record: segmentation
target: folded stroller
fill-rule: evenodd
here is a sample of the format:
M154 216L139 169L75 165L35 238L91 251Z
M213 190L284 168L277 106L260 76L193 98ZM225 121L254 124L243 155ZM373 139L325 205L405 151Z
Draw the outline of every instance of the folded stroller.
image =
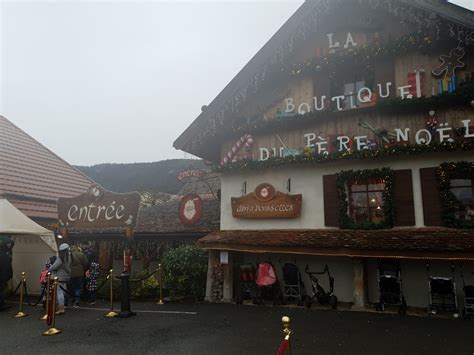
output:
M378 273L378 282L380 299L376 307L377 311L385 311L385 305L399 306L399 314L405 314L407 307L403 293L401 273L401 269L399 260L379 260L377 271Z
M283 290L283 302L286 303L290 300L296 300L298 305L303 306L306 296L305 288L302 280L300 272L298 268L295 264L290 263L286 263L282 268L283 275L284 279Z
M470 319L471 316L474 315L474 285L466 285L463 270L461 266L461 275L463 283L464 305L463 314L462 314L464 319Z
M252 299L254 303L257 303L257 286L255 276L255 267L251 264L244 264L240 266L241 275L240 273L240 295L237 296L236 301L237 304L242 304L243 300L247 300Z
M436 314L440 311L449 311L454 313L452 314L456 316L459 314L457 302L456 287L454 280L454 265L452 265L452 269L453 277L444 277L428 276L428 283L430 295L430 303L429 308L430 314ZM429 263L427 263L427 271L429 272L430 268Z
M272 264L267 262L258 263L257 279L256 283L258 288L257 297L259 304L263 304L264 300L273 300L273 304L276 305L280 304L281 300L281 292L279 284L277 279L275 270Z

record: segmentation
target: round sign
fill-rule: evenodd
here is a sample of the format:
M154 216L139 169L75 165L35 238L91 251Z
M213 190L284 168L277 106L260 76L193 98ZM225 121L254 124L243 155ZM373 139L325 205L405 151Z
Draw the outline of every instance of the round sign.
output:
M257 200L262 201L269 201L274 198L275 193L275 189L271 184L265 183L261 183L263 184L258 185L255 190L255 196Z
M202 201L200 197L194 194L190 194L183 197L180 202L179 207L179 217L182 223L186 225L191 225L197 223L200 219L202 215Z

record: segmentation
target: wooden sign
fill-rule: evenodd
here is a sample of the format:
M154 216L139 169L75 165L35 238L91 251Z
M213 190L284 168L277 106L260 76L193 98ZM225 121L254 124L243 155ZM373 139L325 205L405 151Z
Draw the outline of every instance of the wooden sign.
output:
M97 185L92 185L87 192L72 198L59 198L57 203L59 223L60 228L82 228L86 229L91 228L124 227L134 227L136 223L140 201L140 195L138 192L126 193L115 193L108 191Z
M267 183L263 183L258 186L253 193L248 194L242 197L231 197L232 212L233 218L250 218L254 219L277 218L294 218L299 217L301 212L302 198L301 194L292 195L279 192L271 185Z

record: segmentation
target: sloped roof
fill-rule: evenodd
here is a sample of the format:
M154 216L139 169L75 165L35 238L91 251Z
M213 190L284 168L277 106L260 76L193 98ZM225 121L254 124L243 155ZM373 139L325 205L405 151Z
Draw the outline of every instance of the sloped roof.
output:
M249 87L256 87L258 82L264 80L264 74L270 66L280 63L283 59L285 50L292 47L291 40L299 36L304 37L305 29L304 20L312 17L317 7L324 6L347 5L351 2L361 7L360 0L345 0L337 2L333 0L307 0L300 7L255 55L190 125L173 143L174 148L186 151L209 160L217 159L219 152L209 148L197 147L191 148L189 145L192 139L203 130L209 124L216 127L223 124L224 118L222 113L229 105L233 107L234 95L239 95ZM468 10L447 2L446 0L380 0L380 3L389 4L397 2L405 6L431 13L434 17L438 17L467 28L474 29L474 12Z
M200 239L197 244L206 249L232 250L259 253L271 252L316 255L407 258L444 259L465 259L474 260L474 230L470 229L463 230L444 228L392 228L394 229L371 230L352 230L330 229L308 230L224 230L216 231Z
M57 219L56 199L60 197L72 197L84 192L94 181L90 179L26 133L4 117L0 115L0 195L6 198L25 214L30 217L36 218Z

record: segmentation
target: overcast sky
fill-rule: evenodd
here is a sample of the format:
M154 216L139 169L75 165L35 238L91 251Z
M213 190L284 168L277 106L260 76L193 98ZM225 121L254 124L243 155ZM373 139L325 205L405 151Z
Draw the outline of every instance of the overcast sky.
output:
M303 2L295 0L291 1L229 2L225 1L207 2L111 2L1 2L2 55L1 102L0 113L66 160L72 164L87 165L105 162L140 162L184 157L184 153L173 149L172 143L200 112L201 106L210 102Z
M250 2L244 1L233 2L222 0L212 2L192 1L147 2L89 1L27 1L0 1L0 84L0 113L52 150L72 164L87 165L105 162L139 162L185 157L184 153L173 149L172 143L200 112L201 106L210 102L303 2L299 0ZM462 5L471 6L474 0L458 0Z

